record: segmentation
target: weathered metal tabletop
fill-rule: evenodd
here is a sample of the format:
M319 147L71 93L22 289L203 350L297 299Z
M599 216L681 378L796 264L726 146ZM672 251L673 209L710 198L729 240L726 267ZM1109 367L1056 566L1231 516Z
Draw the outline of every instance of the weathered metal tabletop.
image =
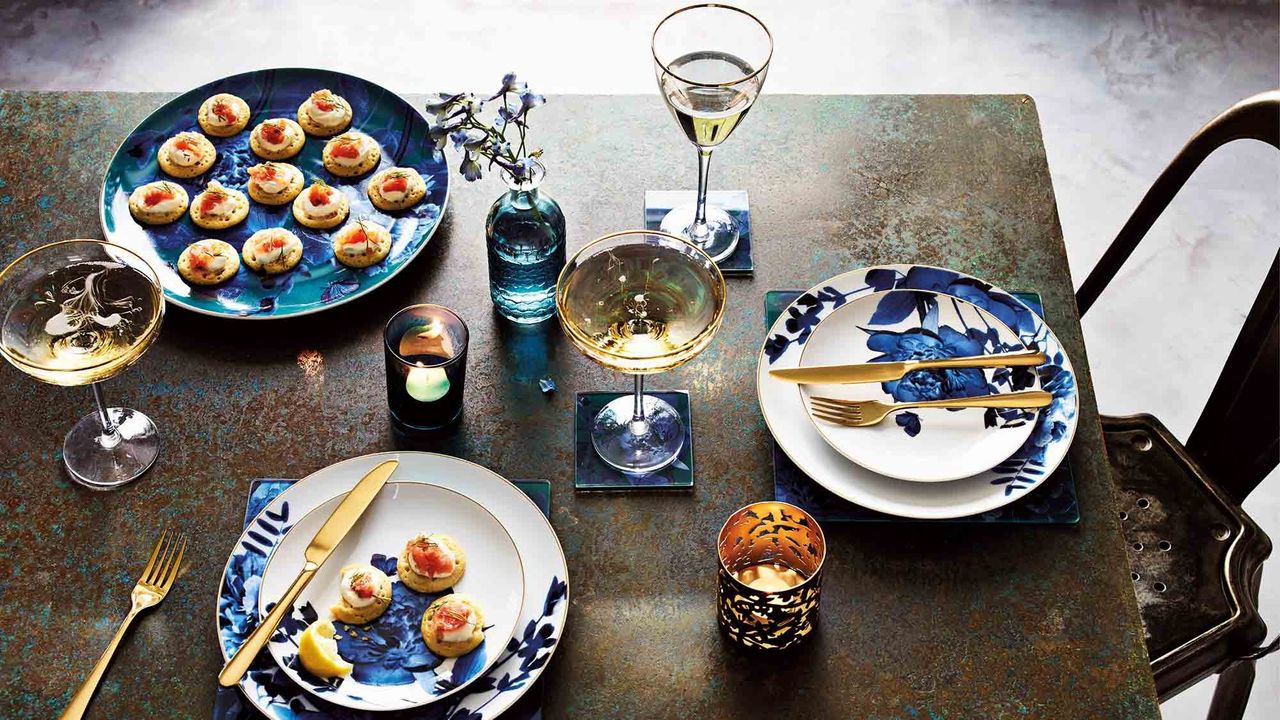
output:
M90 713L99 718L208 718L216 683L215 594L226 557L239 531L249 478L298 477L345 457L396 447L386 413L380 331L395 308L426 300L457 308L472 328L465 416L454 434L418 446L471 459L510 477L546 477L553 483L553 521L569 558L572 600L567 633L549 667L546 700L550 718L799 717L954 718L1156 718L1157 707L1109 481L1088 368L1034 102L1024 96L766 96L713 163L712 188L747 188L752 199L756 276L730 279L728 317L709 351L650 385L690 390L695 410L696 490L682 495L583 495L572 490L572 407L575 390L626 389L626 379L590 364L551 327L516 330L495 318L487 295L483 224L488 205L503 189L495 178L470 186L457 177L442 229L412 266L373 294L337 310L291 321L235 323L170 309L159 342L140 363L107 385L108 396L148 412L164 432L163 456L144 479L118 492L95 493L71 484L60 471L59 448L72 421L91 410L88 390L42 386L5 364L0 371L0 559L0 648L4 664L0 717L47 718L57 714L103 649L128 605L128 592L161 524L181 524L197 541L175 591L124 643ZM1072 354L1082 395L1080 426L1070 455L1084 517L1078 526L831 525L819 631L801 652L776 660L738 655L721 643L714 620L715 535L726 515L747 502L771 497L770 443L753 386L765 290L803 286L858 265L916 261L957 268L1009 288L1041 291L1050 324ZM101 237L96 205L105 165L123 136L168 96L149 94L0 92L0 260L6 263L33 246L68 237ZM532 118L550 173L545 187L566 209L571 252L601 233L639 225L645 188L692 188L696 159L656 95L639 97L555 97ZM544 397L536 381L548 374L560 384L557 393Z

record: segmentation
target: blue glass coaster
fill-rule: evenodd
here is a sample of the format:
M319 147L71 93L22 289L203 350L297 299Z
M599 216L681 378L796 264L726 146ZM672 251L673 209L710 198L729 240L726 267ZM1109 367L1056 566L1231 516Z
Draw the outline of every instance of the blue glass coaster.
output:
M724 209L738 222L740 237L734 253L717 264L724 275L752 275L754 266L751 249L751 227L748 194L743 190L717 191L708 191L708 202ZM694 191L661 191L647 190L644 199L644 216L645 228L651 230L659 229L662 220L671 209L680 205L694 202L696 198Z
M685 432L684 443L678 456L672 464L657 472L643 475L625 474L606 464L595 451L590 434L594 418L604 405L630 393L602 392L581 392L577 394L575 408L575 488L579 490L688 490L694 488L692 420L688 393L683 391L653 391L645 394L665 401L675 408L683 423Z
M1068 458L1037 488L1013 503L982 514L945 520L919 520L889 515L865 508L839 497L811 479L780 449L775 440L773 447L775 499L802 507L820 522L937 522L1039 524L1077 524L1080 517L1075 485ZM770 327L802 291L774 290L765 293L766 328ZM1043 317L1043 308L1039 293L1011 293Z
M218 687L212 715L213 720L256 720L262 717L254 707L245 703L238 687ZM294 483L295 479L259 478L251 481L244 519L245 527L277 496ZM543 685L540 677L530 689L502 714L503 720L533 720L542 718ZM551 484L545 480L513 480L512 482L530 497L546 516L550 516ZM311 711L306 717L319 719L325 716Z

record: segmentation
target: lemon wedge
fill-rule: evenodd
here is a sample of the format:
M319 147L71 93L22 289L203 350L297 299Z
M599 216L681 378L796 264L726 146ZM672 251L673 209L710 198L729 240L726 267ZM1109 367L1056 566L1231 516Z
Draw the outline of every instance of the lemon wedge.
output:
M314 675L323 678L345 677L353 671L353 665L343 660L338 652L333 624L328 621L311 624L300 636L298 656L303 666Z

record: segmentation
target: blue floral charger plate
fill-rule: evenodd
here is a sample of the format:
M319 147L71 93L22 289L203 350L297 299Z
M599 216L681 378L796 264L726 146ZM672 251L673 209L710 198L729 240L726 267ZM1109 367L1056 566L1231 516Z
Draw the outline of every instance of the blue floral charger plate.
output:
M899 411L874 426L847 427L814 417L813 397L901 404L944 399L997 395L1039 389L1038 376L1028 367L994 367L914 371L899 379L878 383L832 384L805 384L797 386L814 426L830 446L855 463L884 475L917 482L944 482L978 474L1009 458L1031 435L1036 411L1012 408L921 408ZM920 290L899 289L861 295L847 301L817 324L802 347L801 366L850 364L1007 354L1026 350L1016 333L988 311L958 298Z
M149 262L159 274L166 298L175 304L202 314L249 319L283 318L316 312L361 297L402 270L426 245L439 224L448 198L448 170L444 155L428 139L428 124L418 111L393 92L355 76L319 69L284 68L245 72L202 85L171 100L142 121L119 147L108 166L100 199L101 222L107 239L133 250ZM311 230L294 221L290 205L268 206L251 201L247 220L223 231L197 228L187 215L168 225L142 226L129 213L128 198L134 188L159 179L182 186L193 199L212 179L245 193L249 167L263 161L249 150L249 133L259 122L275 117L296 118L299 106L314 90L329 88L352 104L352 129L369 134L381 147L382 159L376 169L355 179L334 176L324 168L320 153L327 139L308 136L300 154L286 161L300 168L308 186L318 178L342 191L350 202L350 219L366 218L391 229L393 243L386 260L365 269L351 269L335 262L330 238L334 230ZM246 239L259 229L285 226L303 241L303 260L292 270L277 276L260 275L243 266L232 280L210 288L189 285L176 271L177 258L188 244L207 237L225 240L239 251ZM157 149L171 136L184 131L200 132L196 114L203 100L217 93L233 93L246 101L252 113L246 129L226 139L208 136L219 154L210 171L189 179L171 178L158 169ZM386 212L373 207L366 192L370 176L389 166L414 167L428 184L425 199L406 211Z
M292 613L271 637L268 648L278 663L297 685L325 700L351 708L369 710L400 710L429 704L459 691L499 659L517 624L524 595L522 560L513 540L497 518L463 494L427 482L388 482L362 516L359 525L347 536L296 599ZM358 625L334 620L337 652L355 667L346 678L322 679L304 669L298 657L300 634L313 622L330 619L329 608L340 603L342 567L369 564L388 575L393 599L384 613L373 621ZM433 593L416 592L398 578L397 559L408 540L420 532L445 534L458 541L466 554L466 572L456 585ZM428 648L420 630L425 610L438 598L453 593L463 593L482 607L484 640L470 652L459 657L439 657ZM265 616L304 568L307 546L344 497L334 497L297 520L274 550L265 568L259 595L260 613ZM385 658L393 647L405 661L388 664Z
M1025 304L1000 288L960 272L924 265L892 265L859 269L832 278L801 294L771 326L759 357L757 380L758 397L765 420L779 447L810 478L843 499L886 514L919 519L957 518L987 512L1017 500L1048 478L1065 457L1075 433L1079 403L1071 363L1051 329ZM942 356L960 355L963 350L927 326L934 305L955 297L980 308L1010 328L1024 347L1044 351L1050 360L1035 370L1041 389L1052 393L1052 405L1039 411L1026 441L1009 457L985 472L946 482L908 482L882 475L860 466L831 448L814 427L796 385L771 378L768 370L799 366L804 346L818 324L852 299L896 289L920 290L934 295L933 299L886 308L880 320L897 325L912 318L917 327L913 340L929 345L928 352ZM921 349L900 344L885 349L890 356ZM1011 376L993 376L994 383L1022 383ZM911 423L893 426L905 434L913 430Z
M310 512L347 491L376 464L396 457L402 462L394 478L397 483L429 484L458 492L490 512L522 552L523 594L514 634L502 644L492 667L452 694L420 707L390 711L355 709L339 705L300 687L264 649L239 685L248 703L274 720L301 720L321 717L348 720L490 720L511 706L541 674L563 635L569 604L566 560L555 532L537 505L518 487L481 466L454 457L422 452L377 453L350 459L320 470L281 492L257 514L237 541L225 567L217 603L217 632L222 657L228 659L256 627L260 617L260 594L267 562L292 527ZM407 623L388 625L390 635L357 639L366 671L392 680L400 674L417 683L435 659L414 650ZM452 669L433 680L446 686L454 681Z

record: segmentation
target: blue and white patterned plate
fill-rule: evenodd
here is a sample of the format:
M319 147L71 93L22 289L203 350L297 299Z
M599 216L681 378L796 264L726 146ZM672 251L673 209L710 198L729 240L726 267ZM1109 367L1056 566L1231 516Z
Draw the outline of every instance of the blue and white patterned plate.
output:
M1077 425L1078 399L1071 362L1047 325L1020 301L999 288L960 272L922 265L893 265L860 269L839 275L808 290L789 306L770 329L759 358L757 378L758 397L764 417L780 448L812 479L844 499L887 514L920 519L956 518L987 512L1020 498L1047 478L1065 457ZM854 463L827 445L809 420L807 411L795 385L770 378L769 369L798 367L804 343L823 319L853 298L893 289L913 289L957 297L985 310L1015 331L1024 346L1045 351L1050 361L1036 369L1042 389L1054 394L1053 404L1039 412L1034 427L1024 444L1009 459L982 473L955 481L930 483L908 482L878 474ZM899 309L906 318L916 308Z
M294 603L294 611L272 636L268 648L294 683L323 699L346 707L369 710L396 710L422 706L458 692L499 659L518 622L524 594L521 556L510 536L495 517L465 495L433 484L417 482L389 482ZM305 670L297 657L300 633L314 621L331 619L329 608L339 602L339 582L343 566L367 563L379 568L391 578L393 601L384 614L363 626L334 621L339 654L355 668L346 679L324 680ZM457 540L466 554L466 573L456 586L433 594L413 591L397 577L397 558L407 541L419 533L443 533ZM453 592L464 593L478 602L484 611L485 639L478 648L458 658L444 658L433 654L424 642L420 628L425 610L436 598ZM265 616L304 568L307 545L346 495L334 497L299 519L273 552L265 570L259 594L260 612ZM386 663L391 648L402 654L402 662Z
M1039 389L1038 376L1030 367L918 370L891 382L797 386L815 427L830 446L849 459L873 471L899 479L924 482L944 482L978 474L1007 459L1024 444L1034 427L1035 411L1009 408L921 409L899 411L874 426L850 428L813 417L812 396L899 403L989 395ZM813 330L802 348L800 365L831 365L989 355L1026 350L1015 333L991 313L956 297L923 291L899 289L856 296L829 314Z
M239 318L270 319L311 313L358 298L398 273L424 248L438 225L448 198L448 170L444 156L429 140L427 123L413 107L393 92L358 77L327 70L290 68L252 71L224 78L186 92L162 106L140 123L117 150L108 167L100 199L101 222L107 239L137 252L158 271L167 300L198 313ZM326 139L308 136L300 155L286 161L301 169L309 186L316 177L341 190L348 197L351 219L364 217L390 228L394 243L385 261L356 271L334 261L329 231L308 229L293 220L290 204L269 207L252 201L247 220L220 232L197 228L187 215L173 223L148 227L135 221L128 209L128 195L138 186L161 178L182 186L192 199L212 180L245 192L248 167L261 162L249 149L250 130L261 121L275 117L295 118L300 105L313 91L326 87L349 101L353 109L352 128L367 133L379 143L383 155L377 170L358 178L339 178L324 169L320 154ZM283 226L298 235L305 249L299 266L279 276L262 276L243 266L232 280L211 288L191 287L176 271L177 258L189 243L208 237L223 239L238 250L255 230ZM159 170L155 153L167 138L181 131L200 131L196 118L199 106L208 96L226 91L247 101L252 114L246 129L226 139L209 136L219 155L210 171L189 180L170 178ZM428 184L425 199L408 210L387 213L372 206L366 193L369 176L391 165L416 168Z
M377 463L398 457L402 464L395 475L398 483L428 483L460 492L493 514L523 553L524 594L515 633L503 648L492 668L454 695L421 707L396 711L354 710L321 699L300 688L264 649L239 684L249 703L273 720L308 720L319 717L345 720L492 720L513 704L542 673L564 632L568 608L567 566L558 538L543 513L520 489L484 467L459 459L428 452L378 453L346 460L316 472L281 493L248 525L230 555L219 590L217 616L219 648L227 660L254 629L259 619L259 592L268 558L295 522L331 498L347 491ZM389 643L377 660L389 671L415 666L415 656Z

